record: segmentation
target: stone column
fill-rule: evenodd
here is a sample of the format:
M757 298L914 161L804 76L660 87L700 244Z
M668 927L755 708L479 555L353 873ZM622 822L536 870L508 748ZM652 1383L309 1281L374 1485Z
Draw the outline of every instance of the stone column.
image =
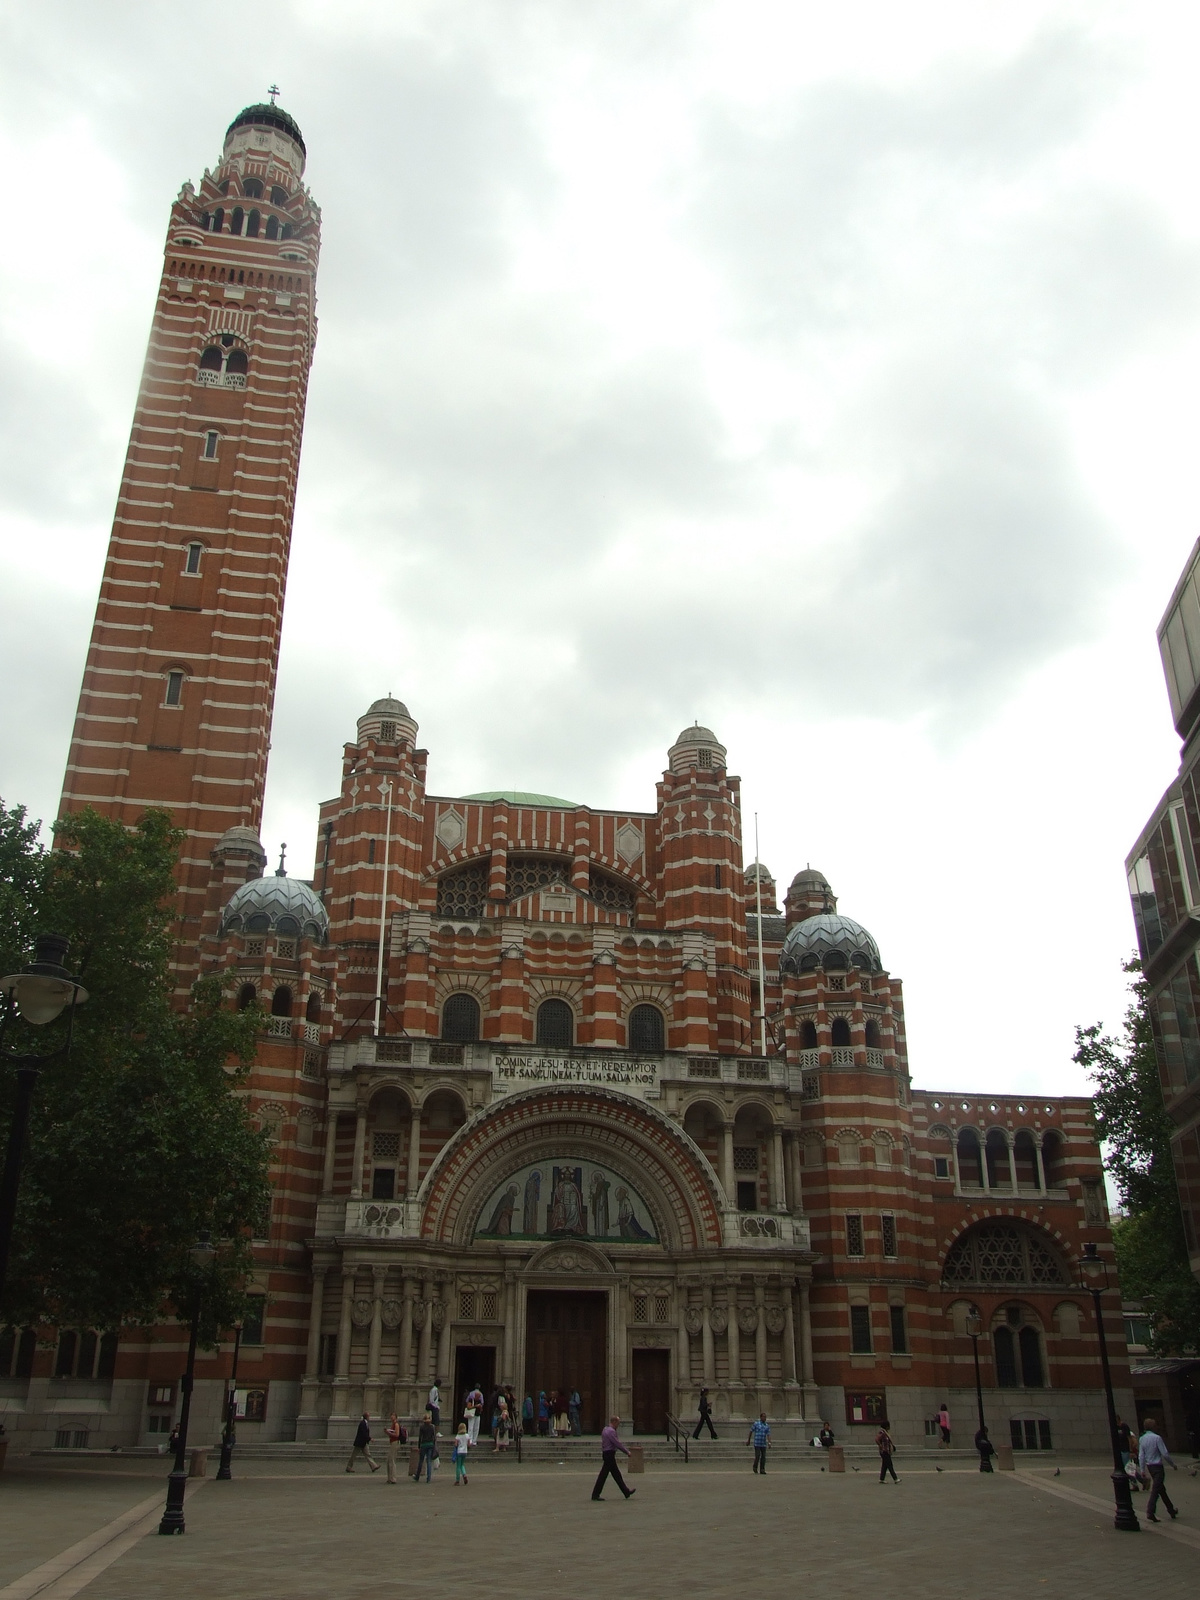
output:
M805 1385L814 1383L814 1371L811 1318L810 1293L808 1285L803 1283L799 1287L800 1311L800 1334L801 1380Z
M772 1205L775 1210L782 1211L787 1209L785 1186L782 1130L778 1124L773 1124L771 1139L771 1175Z
M765 1312L765 1289L760 1279L755 1285L756 1328L755 1333L756 1379L760 1387L768 1382L767 1348L767 1330Z
M346 1416L348 1409L348 1387L352 1333L352 1319L355 1284L355 1269L342 1266L342 1296L336 1354L336 1375L333 1399L333 1414Z
M430 1285L424 1280L421 1285L421 1299L423 1303L422 1319L419 1331L417 1366L415 1382L419 1388L428 1384L429 1377L430 1345L432 1317L432 1298L429 1292Z
M803 1185L800 1138L798 1133L792 1130L786 1144L786 1148L791 1182L790 1209L794 1214L802 1214L804 1209L803 1196Z
M351 1195L356 1199L361 1197L363 1190L366 1133L367 1129L367 1108L365 1104L360 1104L357 1109L351 1185Z
M722 1167L721 1179L724 1187L728 1206L732 1208L736 1206L736 1189L734 1177L734 1125L732 1121L726 1121L723 1126Z
M444 1281L440 1287L439 1302L442 1321L438 1334L436 1376L440 1384L445 1386L449 1395L453 1385L453 1375L450 1371L450 1356L452 1325L452 1300L453 1288L451 1283ZM449 1408L452 1413L458 1401L452 1397Z
M1007 1143L1009 1171L1010 1177L1011 1191L1014 1196L1018 1193L1018 1185L1015 1155L1015 1145L1012 1138L1007 1138Z
M990 1192L990 1187L986 1135L986 1131L984 1135L979 1141L980 1163L980 1169L982 1189L986 1193Z
M1040 1140L1035 1137L1033 1141L1036 1177L1039 1192L1046 1193L1045 1171Z
M702 1333L702 1346L704 1383L708 1386L715 1384L715 1356L713 1332L711 1325L712 1293L711 1285L706 1284L703 1288Z
M740 1326L738 1320L737 1288L735 1282L731 1282L727 1289L729 1384L740 1388L742 1383L740 1347ZM737 1415L735 1398L731 1396L731 1413Z
M676 1395L677 1396L676 1409L681 1418L685 1415L685 1408L690 1400L691 1381L690 1370L690 1343L685 1321L685 1308L681 1291L678 1306Z
M402 1311L400 1327L400 1342L397 1378L397 1390L411 1385L412 1377L412 1324L414 1289L414 1281L405 1274L402 1281ZM397 1393L397 1411L408 1409L401 1402Z
M793 1285L788 1281L783 1286L783 1305L785 1320L782 1348L783 1375L785 1383L792 1384L797 1381L796 1336L793 1302Z
M497 1377L497 1382L511 1382L519 1399L523 1398L523 1373L521 1383L517 1384L515 1371L517 1286L514 1279L507 1277L503 1287L504 1299L504 1321L502 1345L502 1365Z
M317 1376L319 1364L326 1268L314 1264L313 1273L313 1284L310 1305L310 1318L305 1373L306 1377L313 1378Z
M329 1107L327 1113L326 1138L321 1192L323 1196L332 1195L333 1191L338 1121L338 1114L335 1108Z
M411 1118L408 1157L406 1172L406 1192L409 1199L415 1198L419 1185L420 1141L421 1135L421 1109L414 1105Z
M372 1317L370 1328L367 1368L368 1382L377 1382L380 1371L380 1355L382 1339L382 1311L384 1284L388 1268L384 1266L372 1266L373 1292ZM374 1409L368 1405L367 1409Z

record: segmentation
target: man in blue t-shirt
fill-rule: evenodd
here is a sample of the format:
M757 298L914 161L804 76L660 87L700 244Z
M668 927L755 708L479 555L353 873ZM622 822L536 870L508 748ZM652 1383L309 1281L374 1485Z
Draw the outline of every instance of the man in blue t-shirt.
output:
M767 1450L770 1444L770 1431L766 1413L762 1411L758 1420L752 1424L746 1443L754 1445L754 1457L753 1472L765 1475Z

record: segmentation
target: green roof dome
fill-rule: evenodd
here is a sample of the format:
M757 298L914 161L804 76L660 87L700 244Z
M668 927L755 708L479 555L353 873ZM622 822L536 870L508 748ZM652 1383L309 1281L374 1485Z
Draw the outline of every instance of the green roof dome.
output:
M486 791L460 797L466 801L491 802L502 800L524 806L571 809L577 808L577 803L560 797L524 791Z
M238 128L244 126L264 126L278 129L290 137L306 157L306 147L298 125L293 117L275 104L258 103L245 108L236 116L227 129L226 139Z

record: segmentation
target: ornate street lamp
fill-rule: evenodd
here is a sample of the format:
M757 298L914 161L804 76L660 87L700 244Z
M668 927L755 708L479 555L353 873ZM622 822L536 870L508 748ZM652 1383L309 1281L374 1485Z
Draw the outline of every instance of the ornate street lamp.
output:
M218 1480L226 1481L231 1479L231 1464L232 1450L236 1440L236 1379L243 1323L239 1320L235 1325L235 1339L226 1405L226 1413L219 1467L216 1476Z
M1115 1505L1114 1526L1118 1531L1140 1531L1140 1524L1133 1506L1131 1488L1121 1457L1120 1441L1103 1317L1101 1297L1109 1285L1109 1275L1106 1263L1099 1258L1095 1242L1088 1242L1083 1246L1079 1284L1092 1298L1098 1337L1107 1406L1113 1464L1112 1479Z
M978 1418L978 1429L983 1432L985 1425L978 1344L983 1332L983 1320L977 1305L972 1304L969 1308L965 1321L965 1329L972 1341Z
M194 1371L200 1319L203 1302L203 1289L197 1284L193 1301L186 1369L181 1382L182 1404L174 1466L168 1478L167 1502L158 1530L160 1535L182 1534L186 1531L183 1507L186 1484L185 1462L192 1390L194 1386ZM188 1253L200 1273L211 1269L217 1250L205 1234Z
M53 1022L69 1006L67 1036L59 1049L41 1054L4 1051L2 1056L16 1068L17 1089L0 1191L0 1303L2 1307L15 1217L21 1168L33 1096L40 1067L70 1051L75 1008L88 1000L87 992L63 966L69 948L67 939L53 934L36 938L34 962L18 973L0 977L0 1041L15 1016L38 1028Z

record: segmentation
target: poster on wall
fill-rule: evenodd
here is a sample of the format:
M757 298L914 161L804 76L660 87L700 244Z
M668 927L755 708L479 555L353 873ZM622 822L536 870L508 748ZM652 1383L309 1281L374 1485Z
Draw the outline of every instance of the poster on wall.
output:
M590 1162L552 1161L529 1164L504 1180L487 1199L480 1213L474 1235L476 1239L510 1238L544 1240L579 1238L653 1244L660 1243L649 1207L628 1181L599 1165Z

